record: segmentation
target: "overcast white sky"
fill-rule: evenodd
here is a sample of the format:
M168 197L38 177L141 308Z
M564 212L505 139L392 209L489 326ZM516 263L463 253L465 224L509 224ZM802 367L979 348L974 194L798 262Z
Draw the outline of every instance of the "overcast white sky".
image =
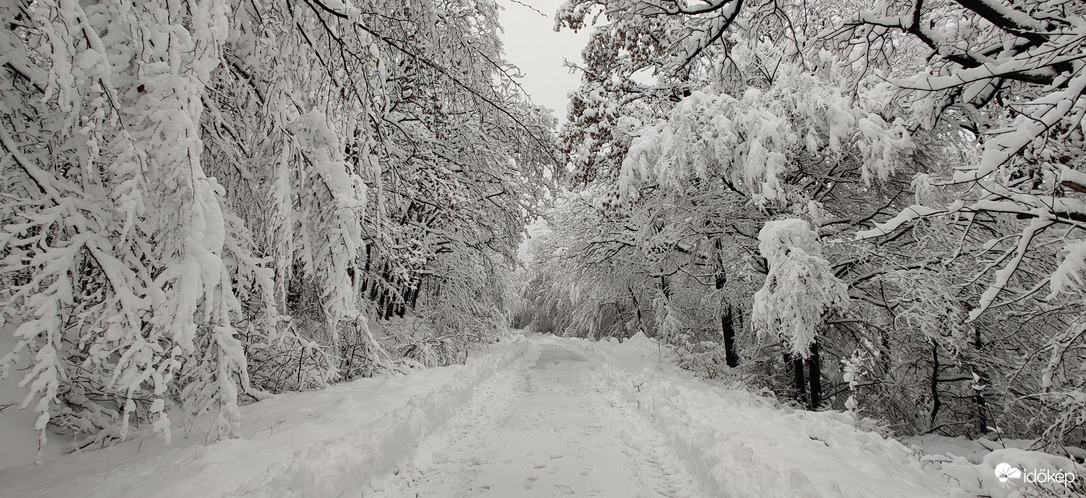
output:
M505 30L502 36L507 60L518 66L524 75L521 84L531 96L535 103L553 109L555 114L561 120L565 119L567 103L566 93L579 85L579 74L569 74L569 70L563 66L563 58L580 63L580 53L588 38L586 31L575 34L568 30L557 33L553 31L554 13L564 0L523 0L524 6L509 0L498 0L498 4L505 9L500 13L500 20ZM547 16L544 17L525 5L530 5Z

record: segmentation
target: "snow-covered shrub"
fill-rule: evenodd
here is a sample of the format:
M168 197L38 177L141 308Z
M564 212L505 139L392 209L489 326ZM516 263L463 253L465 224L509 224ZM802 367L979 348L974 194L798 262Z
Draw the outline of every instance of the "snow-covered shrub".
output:
M724 350L719 342L713 341L704 341L696 342L692 341L675 346L678 366L690 371L699 376L708 379L722 378L728 370Z
M854 394L865 374L865 364L868 360L862 351L857 351L849 358L842 360L842 367L843 373L842 380L848 384L848 388L852 392L844 403L846 410L852 412L859 412L860 406Z

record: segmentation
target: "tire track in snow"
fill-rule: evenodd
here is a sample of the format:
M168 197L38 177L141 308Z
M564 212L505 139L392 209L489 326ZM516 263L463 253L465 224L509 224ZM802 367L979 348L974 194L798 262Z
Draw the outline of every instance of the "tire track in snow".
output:
M464 407L472 402L476 389L496 377L501 377L511 368L516 369L531 361L532 348L528 342L519 342L503 354L484 357L458 372L438 390L414 397L406 405L387 414L373 423L336 437L319 440L296 449L291 456L268 467L258 475L225 496L355 496L374 477L395 468L400 460L411 454L420 439L437 432Z
M666 447L664 439L650 427L647 421L591 372L596 368L577 354L558 346L543 344L535 364L509 370L479 386L474 399L441 430L422 442L415 455L394 474L375 479L361 495L386 497L443 496L555 496L692 498L703 496L693 478Z
M415 489L425 489L434 485L451 489L462 489L469 483L475 467L484 462L478 454L464 455L465 450L478 448L476 433L486 428L482 426L507 418L512 407L509 392L518 390L523 378L523 367L506 372L480 385L477 389L472 401L452 419L446 425L443 430L421 442L412 460L389 476L375 480L378 484L369 492L364 491L361 496L429 496L408 491Z

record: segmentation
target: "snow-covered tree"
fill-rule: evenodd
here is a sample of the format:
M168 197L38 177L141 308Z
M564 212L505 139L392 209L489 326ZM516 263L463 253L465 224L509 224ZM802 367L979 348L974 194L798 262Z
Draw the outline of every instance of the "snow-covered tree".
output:
M806 359L811 356L811 347L816 341L827 316L833 312L847 308L849 303L847 286L835 276L829 262L822 258L821 246L815 233L806 221L797 219L785 219L765 223L759 234L759 250L768 262L768 274L762 288L755 293L752 317L754 324L761 332L773 335L787 343L792 355Z
M687 219L764 220L802 217L822 241L823 274L846 284L852 309L823 323L822 352L840 361L864 350L872 364L855 396L881 400L875 410L915 431L980 434L999 419L1021 426L1021 435L1037 435L1044 425L1058 438L1068 438L1083 377L1072 372L1081 337L1075 324L1082 310L1079 218L1074 198L1080 187L1074 165L1079 154L1080 46L1075 29L1081 22L1081 6L1059 1L892 1L869 6L859 2L650 2L638 0L577 0L559 10L559 26L580 29L602 18L585 52L584 83L572 103L570 125L563 132L563 146L579 180L612 189L605 206L634 232L663 234L664 240L676 240ZM755 251L754 231L722 223L731 254L748 254L746 265L756 271L772 271ZM674 257L704 244L664 244L676 271L697 274L707 251L686 259ZM842 392L849 383L833 369L818 374ZM778 375L766 353L751 358L767 377ZM650 237L632 240L642 251L661 241ZM729 301L751 304L752 290ZM670 217L680 205L692 215ZM707 241L726 240L705 229ZM1025 421L1030 410L1044 414ZM638 220L631 213L654 213Z
M1075 34L1084 27L1084 5L1075 2L978 0L950 2L907 1L883 3L861 11L825 35L826 46L846 53L854 71L893 67L899 98L906 103L908 119L914 135L943 140L956 134L964 135L980 149L976 155L961 163L943 162L921 181L929 192L934 186L954 193L949 199L920 198L917 204L861 236L878 237L908 229L926 217L952 217L965 231L961 244L976 237L975 255L987 264L974 267L966 280L986 283L967 315L970 322L983 322L985 313L1003 316L1003 310L1027 304L1033 311L1016 310L1047 322L1041 343L1030 345L1027 360L1043 348L1056 371L1074 342L1077 319L1060 318L1064 311L1082 306L1081 289L1064 286L1079 256L1074 249L1082 237L1081 174L1083 92L1082 40ZM1064 414L1072 407L1080 413L1084 406L1075 402L1083 385L1082 376L1066 375L1056 384L1044 384L1042 397ZM1053 243L1065 246L1064 257L1053 254ZM1047 263L1055 256L1065 261L1059 267Z
M236 434L240 421L239 404L274 390L309 387L393 367L396 358L371 330L371 314L384 316L387 304L403 306L424 279L451 279L467 293L461 300L501 307L500 298L487 295L513 251L517 234L537 200L551 157L550 119L525 100L501 56L495 3L487 1L360 2L192 0L148 5L129 2L3 2L0 37L5 63L0 75L0 167L3 171L0 244L4 322L16 325L17 350L3 357L4 369L28 355L33 366L22 378L43 439L48 424L87 438L81 444L125 439L133 422L145 420L169 439L173 411L216 414L215 438Z

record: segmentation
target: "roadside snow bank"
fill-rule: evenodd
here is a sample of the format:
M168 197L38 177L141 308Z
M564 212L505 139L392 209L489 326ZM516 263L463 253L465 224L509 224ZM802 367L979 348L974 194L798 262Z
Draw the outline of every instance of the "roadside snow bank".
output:
M968 496L984 496L994 498L1010 498L1026 496L1062 496L1071 497L1086 496L1086 467L1069 458L1041 452L1025 450L1034 442L1029 440L1008 440L1000 442L983 439L973 441L963 438L950 438L930 435L912 438L908 441L920 445L928 454L923 459L946 477L952 484L959 487ZM1064 448L1078 459L1083 453L1081 448Z
M605 381L638 406L702 481L709 494L721 496L780 497L846 496L851 497L919 497L950 496L953 489L938 476L924 470L916 454L898 441L856 429L852 417L845 413L796 411L742 389L727 389L698 379L672 365L658 363L656 343L640 335L620 344L579 341L587 353L601 358L599 371Z
M516 362L528 352L531 345L521 337L490 346L490 352L469 359L468 364L422 370L404 376L360 379L335 385L320 391L286 393L243 407L242 438L204 443L205 432L194 428L189 439L177 436L186 432L182 427L174 427L174 443L167 445L157 438L130 441L113 447L52 458L39 466L21 465L0 470L0 496L101 497L130 496L181 497L244 494L263 496L336 496L340 491L355 493L361 486L347 488L389 468L390 464L409 454L419 435L440 425L465 402L478 383Z

